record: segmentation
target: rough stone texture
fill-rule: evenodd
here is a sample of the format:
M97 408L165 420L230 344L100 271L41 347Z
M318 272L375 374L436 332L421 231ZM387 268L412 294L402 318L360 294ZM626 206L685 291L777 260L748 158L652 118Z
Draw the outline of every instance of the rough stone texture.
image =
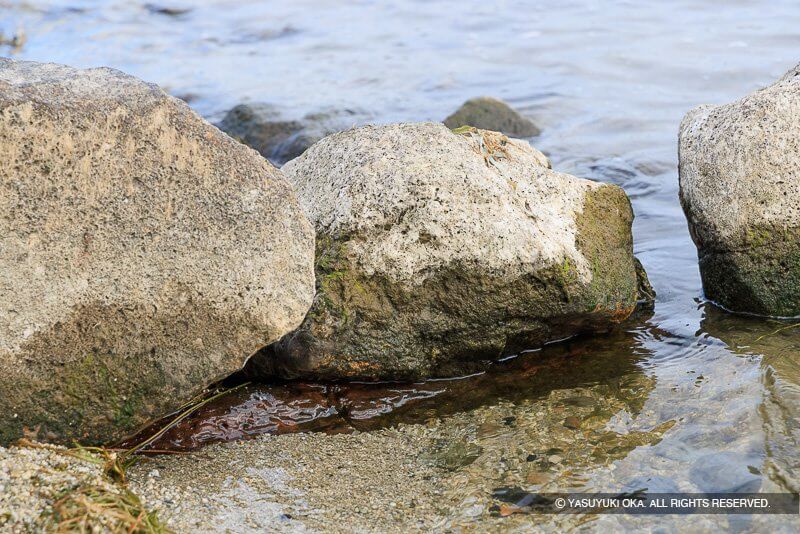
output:
M638 258L634 258L634 264L636 271L638 288L637 299L642 307L642 309L652 310L655 304L655 300L657 295L648 278L644 267Z
M800 316L800 67L796 67L774 84L727 105L698 107L688 113L681 123L679 149L680 171L680 197L698 253L704 290L707 297L731 310L778 316Z
M254 351L296 328L313 300L313 232L285 178L264 159L199 118L186 105L153 86L111 69L76 70L65 66L0 59L0 287L0 444L27 434L48 440L98 442L119 438L152 419L173 410L204 387L238 369Z
M424 123L361 128L328 136L284 168L317 232L317 292L315 303L300 329L257 358L260 373L326 377L405 378L461 372L483 361L583 331L602 329L628 316L637 302L637 277L630 231L633 215L623 189L551 171L547 158L524 141L512 140L498 133L475 130L458 135L440 124Z
M327 135L353 127L356 123L365 123L368 118L365 113L347 109L323 111L309 114L298 120L286 119L276 107L262 102L252 104L241 104L231 109L219 124L219 128L240 141L256 150L276 165L280 165L299 156L313 144Z
M520 114L503 101L489 97L479 97L467 101L454 113L445 119L444 124L449 128L453 129L463 126L471 126L487 130L497 131L513 137L525 138L539 135L540 131L532 121Z

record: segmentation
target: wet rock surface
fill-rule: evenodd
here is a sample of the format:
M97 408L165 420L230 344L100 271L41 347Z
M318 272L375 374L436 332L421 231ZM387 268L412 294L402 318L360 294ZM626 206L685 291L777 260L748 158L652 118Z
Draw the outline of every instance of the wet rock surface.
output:
M299 119L287 119L276 106L264 103L239 104L227 112L218 127L236 139L253 148L274 164L279 166L299 156L315 143L325 136L368 122L370 116L362 111L346 109L342 110L325 110L308 114Z
M360 128L329 136L283 168L317 232L317 292L314 305L299 329L253 360L254 370L264 376L336 378L411 379L426 376L451 376L482 368L486 361L584 331L605 331L631 313L637 302L638 285L630 231L633 215L623 189L551 171L547 158L524 141L512 140L499 133L471 130L456 133L437 123L419 123Z
M150 421L170 412L207 386L239 369L253 352L297 327L305 314L313 296L313 233L288 184L274 167L197 116L184 104L151 85L112 69L77 70L66 66L0 59L0 139L4 151L0 163L0 354L0 444L24 436L69 443L75 440L94 444L120 438Z
M540 130L531 120L523 116L503 101L490 97L478 97L467 101L455 112L446 118L443 122L449 128L454 129L465 126L470 126L482 129L501 132L511 137L522 138L527 138L539 135Z
M637 530L652 524L652 516L580 515L540 515L525 504L529 494L538 492L627 491L721 491L723 487L747 485L754 491L780 490L772 469L790 458L775 454L772 443L788 435L778 427L764 433L750 416L762 401L749 386L751 372L768 371L745 352L726 364L720 342L712 338L691 348L706 364L707 380L697 376L691 358L671 373L655 375L648 365L648 336L634 327L627 332L547 347L545 359L560 360L576 372L567 374L562 367L543 365L536 374L523 365L514 369L522 375L517 391L500 376L495 376L500 394L473 405L468 397L459 406L459 399L471 386L439 404L410 404L378 417L387 428L376 426L370 431L294 433L207 446L196 452L147 457L128 470L129 490L140 497L148 510L156 511L162 522L177 531L291 531L362 532L479 530L489 532L541 529ZM798 527L796 516L672 516L659 516L660 525L669 531L734 529L792 531ZM748 329L711 314L704 325L712 335ZM787 328L758 342L782 348L795 332ZM771 440L767 459L762 456L764 438ZM239 413L231 412L230 423L246 421ZM727 445L721 452L707 446L721 441ZM9 464L0 459L0 482ZM44 500L34 510L48 512L48 502ZM28 452L13 450L14 462ZM621 353L621 345L636 348ZM794 380L781 364L785 378Z
M774 84L730 104L695 108L684 117L680 127L679 165L680 173L680 198L699 257L704 291L708 298L734 311L789 317L800 313L800 184L800 68L796 67Z
M681 348L692 356L654 374L648 363L649 335L633 327L627 333L549 346L543 359L561 360L570 370L545 364L537 372L525 371L524 356L506 363L521 365L508 374L520 373L518 389L495 374L498 394L473 405L468 393L486 385L468 381L450 400L444 392L437 403L413 402L377 417L387 428L374 427L368 432L350 429L348 434L308 433L258 437L252 441L211 445L193 454L146 459L131 471L132 485L170 526L180 529L211 528L207 525L253 525L254 530L272 520L273 529L377 532L476 529L489 532L541 529L637 530L652 524L652 516L580 515L540 515L526 505L526 496L535 492L720 491L731 486L782 491L772 469L791 470L789 449L763 457L763 439L785 448L786 429L779 426L765 432L751 416L761 403L760 390L751 388L752 374L764 371L751 357L726 354L720 341L712 338ZM795 516L659 516L660 525L669 531L770 528L789 531L798 526ZM721 318L705 323L712 335L727 329L738 331L742 327ZM721 450L710 447L721 442L727 445ZM698 377L697 366L710 376Z
M635 447L657 442L670 425L624 435L603 428L619 409L636 414L650 386L644 376L638 380L622 379L616 389L579 388L555 391L538 400L533 399L519 403L501 402L443 419L432 417L423 424L400 424L391 429L332 435L315 433L260 437L253 441L213 445L193 455L145 460L131 470L132 487L171 526L180 530L232 528L264 528L270 524L279 530L302 530L387 532L392 530L417 531L471 527L494 531L529 526L532 519L521 510L505 514L510 508L495 496L499 487L519 487L529 491L576 486L582 480L576 474L601 458L621 458ZM569 429L562 425L566 413L587 421L584 430ZM640 400L612 400L615 391L633 393ZM585 400L580 407L573 403L575 398Z

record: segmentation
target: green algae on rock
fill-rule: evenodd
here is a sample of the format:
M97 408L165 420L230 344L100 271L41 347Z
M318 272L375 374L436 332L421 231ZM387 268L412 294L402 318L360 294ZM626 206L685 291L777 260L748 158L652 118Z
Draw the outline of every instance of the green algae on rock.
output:
M465 126L470 126L485 130L501 132L512 137L525 138L539 135L540 131L532 121L520 114L503 101L490 97L479 97L468 100L455 112L446 118L443 122L449 128L453 129Z
M64 443L98 443L121 438L152 420L168 414L210 384L239 369L251 354L295 328L307 311L313 296L313 232L284 177L266 161L201 119L184 104L156 87L112 69L77 70L66 66L0 59L0 140L5 151L0 161L0 374L0 445L26 435Z
M617 186L602 184L551 171L547 158L524 141L509 139L496 132L477 131L479 135L462 135L434 122L358 128L327 137L283 168L317 232L317 292L313 306L300 328L257 357L253 364L263 374L277 374L288 377L398 379L450 375L480 368L489 360L582 332L604 331L630 314L638 301L637 267L632 254L631 225L633 215L626 194ZM487 158L484 147L504 153Z
M785 317L800 315L800 191L797 185L800 176L800 65L772 85L729 104L718 106L701 106L690 111L681 123L679 148L680 197L692 237L697 247L704 291L708 298L733 311Z

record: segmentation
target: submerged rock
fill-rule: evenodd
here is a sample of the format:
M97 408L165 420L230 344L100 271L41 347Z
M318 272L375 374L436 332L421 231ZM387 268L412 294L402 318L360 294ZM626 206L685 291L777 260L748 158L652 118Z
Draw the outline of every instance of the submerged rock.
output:
M77 70L66 66L0 59L0 178L0 444L26 435L61 442L103 442L122 437L150 420L169 413L209 384L240 368L253 352L297 327L313 299L313 232L285 178L265 160L202 120L184 104L156 87L112 69Z
M526 143L495 132L471 130L458 134L440 124L424 123L359 128L327 137L284 168L317 232L317 292L313 306L299 330L284 338L256 362L262 373L316 377L409 378L456 373L482 362L580 332L602 330L630 315L637 302L637 271L632 251L631 226L633 213L623 189L552 171L546 157Z
M704 291L708 298L734 311L781 316L800 316L800 65L773 84L728 105L698 107L689 112L681 123L679 149L680 171L680 197L692 237L697 247Z
M525 138L539 135L540 131L532 121L520 114L503 101L489 97L478 97L467 101L454 113L444 120L444 124L449 128L453 129L465 126L470 126L482 129L500 132L512 137Z
M299 156L313 144L327 135L344 130L367 120L366 114L352 110L326 111L308 114L298 120L288 120L272 105L260 103L238 105L230 110L218 125L225 132L256 150L276 165L280 165Z

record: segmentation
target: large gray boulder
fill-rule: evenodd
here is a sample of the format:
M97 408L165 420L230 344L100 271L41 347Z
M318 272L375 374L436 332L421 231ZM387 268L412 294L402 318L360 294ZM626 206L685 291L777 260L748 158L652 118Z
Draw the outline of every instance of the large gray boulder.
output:
M157 87L111 69L78 70L65 66L0 59L0 396L0 444L27 434L59 442L103 442L121 437L151 420L175 409L209 384L239 369L252 353L298 326L313 299L313 231L283 175L253 151L223 134Z
M228 111L218 126L231 136L256 150L276 165L282 165L286 162L297 157L324 136L350 128L357 124L362 124L368 120L368 116L362 112L348 109L338 110L326 110L308 114L298 119L289 119L274 106L266 103L239 104Z
M796 67L775 83L730 104L718 106L701 106L690 111L681 123L679 148L680 196L692 237L697 247L704 290L707 297L731 310L777 316L795 316L800 314L800 67Z
M584 331L604 330L628 316L637 304L637 271L632 251L631 228L633 213L623 189L551 171L547 158L524 141L513 140L495 132L472 130L451 131L441 124L423 123L358 128L326 137L283 168L317 232L317 293L313 307L300 328L260 356L257 372L295 377L411 378L460 372L480 362Z
M529 119L510 107L507 103L492 97L478 97L466 101L459 109L444 120L444 124L449 128L454 129L464 126L470 126L500 132L512 137L525 138L539 135L540 129Z

